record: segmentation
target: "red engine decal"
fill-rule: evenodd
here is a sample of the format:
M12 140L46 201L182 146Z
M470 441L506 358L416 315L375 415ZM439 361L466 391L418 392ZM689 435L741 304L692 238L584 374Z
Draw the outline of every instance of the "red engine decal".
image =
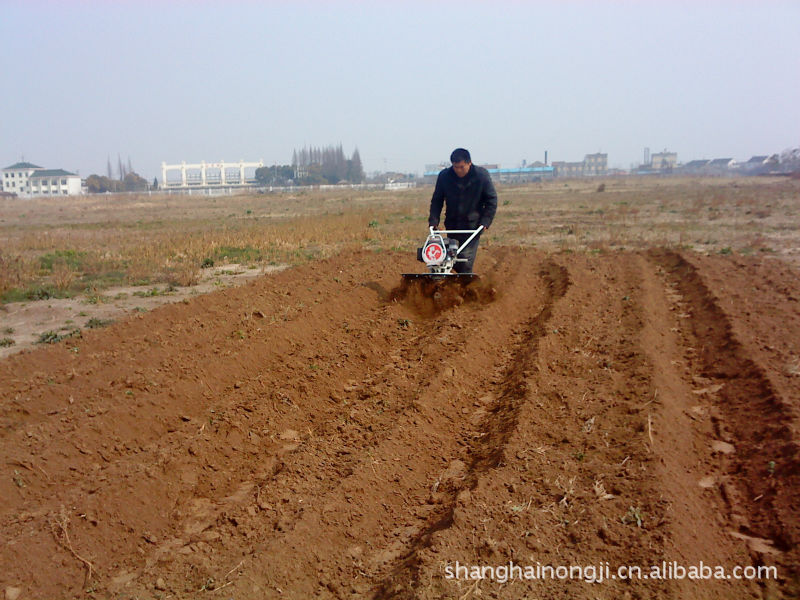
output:
M444 249L441 245L437 244L431 244L426 246L424 250L424 257L427 262L440 262L444 257Z

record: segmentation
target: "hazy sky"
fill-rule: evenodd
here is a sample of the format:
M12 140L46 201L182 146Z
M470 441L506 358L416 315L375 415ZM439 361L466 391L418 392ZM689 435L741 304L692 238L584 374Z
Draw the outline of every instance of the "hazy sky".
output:
M144 177L161 176L160 162L264 160L266 164L290 162L294 148L341 144L348 155L358 146L366 170L394 170L422 173L425 164L446 160L454 147L467 146L476 162L512 167L539 159L581 161L585 153L607 152L610 166L626 167L642 161L643 149L677 151L679 161L719 157L747 158L800 145L800 3L796 1L574 1L308 2L28 1L0 0L0 168L24 158L45 167L105 175L108 156L116 167L118 154Z

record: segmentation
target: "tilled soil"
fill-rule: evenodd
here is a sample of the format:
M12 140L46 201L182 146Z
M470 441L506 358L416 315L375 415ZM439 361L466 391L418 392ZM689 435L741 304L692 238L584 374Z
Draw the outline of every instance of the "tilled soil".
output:
M708 257L668 250L603 254L552 254L516 248L490 247L482 250L477 267L486 275L472 287L438 297L399 289L399 272L420 270L412 257L396 253L351 252L147 313L48 347L0 361L0 497L0 589L23 598L651 598L795 598L800 596L798 413L800 409L800 283L795 269L774 258ZM778 579L602 578L623 566L715 566L776 566ZM512 565L583 567L571 577L469 578L472 567Z

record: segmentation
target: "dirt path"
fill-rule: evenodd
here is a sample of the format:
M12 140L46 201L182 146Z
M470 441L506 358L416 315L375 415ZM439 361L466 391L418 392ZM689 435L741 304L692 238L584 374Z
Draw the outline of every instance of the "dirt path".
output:
M407 255L349 253L133 317L76 339L0 361L1 536L0 588L21 588L20 598L90 597L149 598L682 598L791 598L799 595L797 411L800 407L800 318L798 273L779 261L686 256L676 253L552 254L493 246L481 254L482 293L433 317L422 301L391 302L399 271L419 269ZM593 583L585 580L626 564L648 570L663 561L682 565L777 566L778 580L611 579ZM448 579L456 565L582 566L583 579Z

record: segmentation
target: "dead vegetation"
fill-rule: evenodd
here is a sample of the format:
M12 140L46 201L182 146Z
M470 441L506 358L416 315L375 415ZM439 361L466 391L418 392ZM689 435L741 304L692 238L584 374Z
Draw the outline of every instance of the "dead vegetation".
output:
M202 265L223 261L252 265L298 264L330 256L346 248L360 247L376 251L395 249L413 251L425 230L430 187L398 192L331 191L221 197L191 196L89 196L65 201L0 199L0 292L4 302L68 296L115 286L164 283L187 287L197 282ZM708 252L790 254L796 251L798 183L788 180L750 179L742 180L616 179L604 181L554 181L517 187L499 186L500 205L496 222L486 239L492 243L531 246L547 250L602 252L657 245Z

